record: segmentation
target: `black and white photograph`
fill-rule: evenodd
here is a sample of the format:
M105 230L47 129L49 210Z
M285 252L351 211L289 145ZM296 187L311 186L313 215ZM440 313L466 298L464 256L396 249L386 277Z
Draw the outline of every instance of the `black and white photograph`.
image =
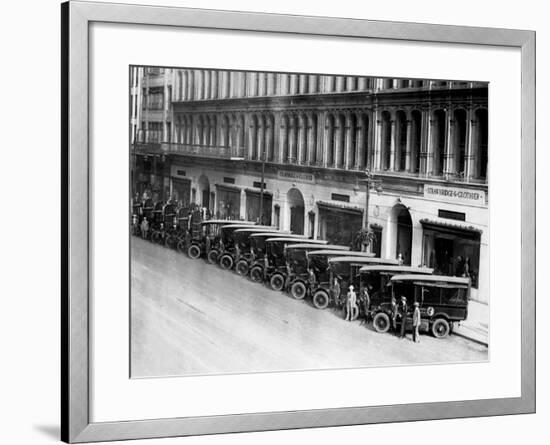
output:
M489 361L489 193L488 82L230 70L190 67L131 66L129 70L130 132L130 370L132 378L337 369L384 366L476 362Z

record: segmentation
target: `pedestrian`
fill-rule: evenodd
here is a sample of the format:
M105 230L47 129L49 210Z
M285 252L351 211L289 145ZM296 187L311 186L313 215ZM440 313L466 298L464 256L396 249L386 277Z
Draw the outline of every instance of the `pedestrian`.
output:
M395 297L391 297L391 321L392 331L397 334L397 328L396 324L398 315L398 305L397 305Z
M399 266L403 265L404 262L402 253L399 253L397 258L398 264Z
M312 267L308 268L308 280L309 284L313 287L314 286L316 282L316 277Z
M141 225L141 230L142 238L147 240L149 228L149 224L147 218L148 217L144 217L142 222Z
M420 342L419 329L421 321L421 315L418 302L414 302L414 307L412 319L413 333L413 340L415 343Z
M400 330L400 338L403 338L402 339L406 337L406 330L407 308L407 300L405 296L402 296L401 299L399 306L399 315L401 323Z
M371 302L369 290L372 290L372 286L368 283L363 289L363 293L362 300L365 317L365 320L368 322L370 315L369 313L370 309L370 302Z
M345 320L348 321L353 321L354 317L354 312L358 310L357 305L357 298L356 294L354 290L354 286L350 285L348 290L346 302L346 316Z
M336 305L339 306L340 304L340 291L341 293L340 284L338 278L336 278L335 277L332 292L333 290L333 298Z

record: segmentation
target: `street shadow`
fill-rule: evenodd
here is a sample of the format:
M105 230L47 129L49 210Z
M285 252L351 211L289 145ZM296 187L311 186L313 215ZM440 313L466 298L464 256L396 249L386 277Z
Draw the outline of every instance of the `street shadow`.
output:
M58 441L60 440L60 429L59 425L34 425L34 429L42 434L47 437Z

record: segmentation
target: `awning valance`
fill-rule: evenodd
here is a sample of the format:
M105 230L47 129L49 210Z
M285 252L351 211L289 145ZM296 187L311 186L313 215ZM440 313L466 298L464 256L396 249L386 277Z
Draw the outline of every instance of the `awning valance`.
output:
M214 186L218 189L231 191L240 193L241 189L242 188L234 185L220 184L218 183Z
M342 211L351 213L355 214L359 213L362 214L364 210L363 208L352 204L340 201L330 200L318 200L316 203L320 209L323 209L335 211Z
M435 230L444 230L450 232L459 232L463 233L466 232L472 235L481 235L482 231L481 229L465 224L467 223L453 222L449 221L442 218L432 217L434 218L425 218L420 220L420 222L423 226L427 228L431 228Z
M260 189L244 188L245 192L251 194L260 195ZM266 195L272 196L273 194L272 192L264 189L263 193Z

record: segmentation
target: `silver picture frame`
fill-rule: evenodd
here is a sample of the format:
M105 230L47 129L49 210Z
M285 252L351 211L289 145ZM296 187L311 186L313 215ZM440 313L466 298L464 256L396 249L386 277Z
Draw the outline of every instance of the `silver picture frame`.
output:
M131 439L351 425L391 422L529 413L535 412L535 35L533 31L390 22L321 17L311 17L257 13L98 3L71 1L61 5L62 29L62 246L62 336L61 435L64 442L73 443ZM89 105L88 100L89 25L94 22L204 28L231 31L254 31L322 36L368 38L455 44L455 43L515 48L521 51L521 306L521 397L510 398L326 409L199 417L187 417L115 422L90 422L90 373L89 290L93 284L90 277L89 163L88 130Z

